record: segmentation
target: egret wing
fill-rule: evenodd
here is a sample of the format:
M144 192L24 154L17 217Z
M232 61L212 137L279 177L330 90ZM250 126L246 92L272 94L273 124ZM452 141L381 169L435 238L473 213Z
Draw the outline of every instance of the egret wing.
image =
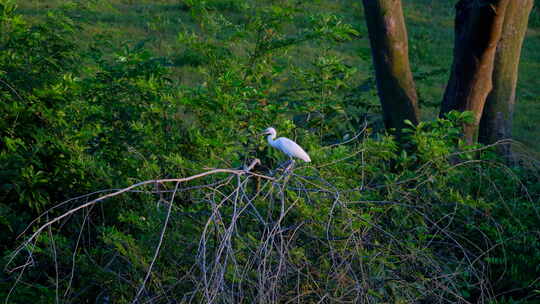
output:
M306 162L310 162L311 160L308 154L295 142L287 138L281 137L276 140L277 144L278 144L278 148L291 157L296 157L301 159L305 161Z

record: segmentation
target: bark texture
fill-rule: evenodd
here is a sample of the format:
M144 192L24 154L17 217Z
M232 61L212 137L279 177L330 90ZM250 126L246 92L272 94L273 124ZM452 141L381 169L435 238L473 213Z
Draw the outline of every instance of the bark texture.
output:
M510 2L520 0L460 0L456 6L455 37L454 56L451 75L444 96L441 108L441 117L452 110L465 111L472 111L475 118L473 123L464 126L464 137L470 143L476 141L478 134L478 128L486 100L492 89L492 78L496 49L501 36L506 10Z
M405 125L403 120L408 119L414 124L418 124L418 113L417 96L408 56L408 38L402 9L401 0L363 0L364 7L376 76L376 80L379 97L382 105L384 122L387 129L395 128L399 132Z
M522 46L527 28L529 16L533 6L533 0L512 0L507 6L501 38L497 46L494 62L493 81L493 89L488 96L480 123L479 136L479 141L486 144L490 144L502 139L511 138L511 133L512 119L514 108L516 95L515 95L518 76L518 69ZM508 146L503 146L503 154L509 154Z

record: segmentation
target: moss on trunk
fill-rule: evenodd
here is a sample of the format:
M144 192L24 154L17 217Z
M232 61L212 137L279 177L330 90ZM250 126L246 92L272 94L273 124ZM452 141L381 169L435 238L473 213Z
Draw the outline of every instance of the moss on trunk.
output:
M518 69L523 41L526 33L529 16L533 6L533 0L515 0L510 2L507 8L501 38L498 44L495 56L493 76L493 89L488 96L480 124L479 135L479 141L483 143L490 144L502 139L511 138L512 115L514 110L516 85L518 77ZM503 146L503 153L508 155L509 151L508 146Z
M396 129L398 134L401 129L406 126L403 121L407 119L416 124L418 123L418 115L417 96L408 56L408 38L400 0L363 0L373 59L376 75L378 93L382 105L384 122L387 129Z
M460 0L456 6L455 38L454 59L450 79L444 95L441 111L441 117L452 110L465 111L472 111L476 120L471 124L464 126L464 135L469 144L477 140L478 128L487 97L492 89L492 78L496 49L501 36L506 9L512 0Z

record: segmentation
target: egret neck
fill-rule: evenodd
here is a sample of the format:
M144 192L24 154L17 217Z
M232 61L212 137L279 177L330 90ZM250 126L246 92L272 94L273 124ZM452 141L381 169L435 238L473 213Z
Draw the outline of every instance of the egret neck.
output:
M276 144L274 140L276 138L277 132L273 129L272 129L268 131L269 133L268 137L267 135L267 140L269 144L273 147L276 147Z

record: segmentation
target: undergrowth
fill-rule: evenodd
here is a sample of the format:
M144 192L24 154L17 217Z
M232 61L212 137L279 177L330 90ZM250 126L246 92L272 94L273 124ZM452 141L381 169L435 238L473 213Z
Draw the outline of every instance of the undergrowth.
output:
M495 146L466 146L460 138L460 125L470 119L469 113L452 113L448 118L425 122L409 129L404 142L383 134L373 80L358 87L355 68L331 51L360 32L333 14L307 15L293 2L285 1L253 11L236 1L186 1L184 8L198 18L200 30L179 32L176 56L160 58L147 49L144 42L115 45L105 36L94 36L86 48L73 42L78 26L60 10L54 11L41 23L29 23L15 12L12 1L0 1L0 137L0 224L4 232L0 237L4 271L0 277L0 296L8 303L105 303L181 303L185 302L226 303L349 302L372 303L530 303L538 302L540 253L538 204L540 196L538 161L518 152L512 164L498 158ZM299 142L310 153L313 164L298 163L289 171L280 167L284 157L255 135L268 126ZM300 44L326 42L317 57L303 66L293 65L291 55ZM203 81L198 85L183 85L172 78L173 66L190 65ZM228 19L221 11L243 12L246 18ZM150 182L126 189L145 179ZM261 163L248 168L254 158ZM186 179L204 171L207 175ZM211 168L230 168L217 172Z

